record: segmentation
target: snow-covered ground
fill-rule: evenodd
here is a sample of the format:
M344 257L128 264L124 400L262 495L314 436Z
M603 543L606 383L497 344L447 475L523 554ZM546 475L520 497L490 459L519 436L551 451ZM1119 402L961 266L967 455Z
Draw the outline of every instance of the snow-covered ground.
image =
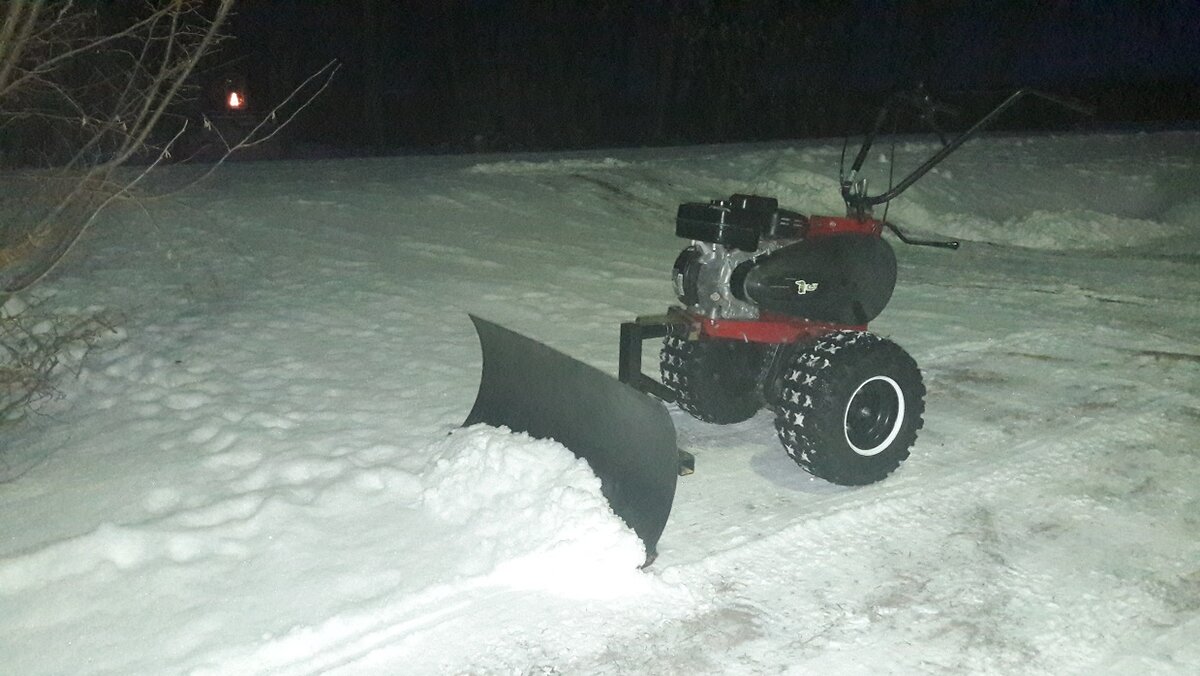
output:
M708 426L670 408L682 445L697 456L697 474L682 479L656 564L642 572L640 542L608 512L592 473L561 446L482 427L456 431L474 401L481 356L467 312L501 322L612 374L616 373L618 323L674 303L668 271L683 242L672 235L675 204L750 191L808 213L842 213L835 180L841 144L809 143L526 156L409 158L228 165L193 191L111 210L56 278L39 289L59 308L101 306L123 314L121 332L92 355L61 401L3 434L0 537L0 672L15 674L601 673L1024 674L1196 673L1200 663L1200 223L1200 133L1118 135L991 137L970 143L894 203L889 216L918 235L963 238L959 253L897 246L901 277L891 305L871 327L905 346L923 368L927 386L926 423L909 462L881 484L850 490L812 479L785 457L766 412L738 426ZM934 149L914 140L899 146L897 176ZM171 168L159 180L182 181L189 169ZM874 187L883 187L888 167L876 161Z

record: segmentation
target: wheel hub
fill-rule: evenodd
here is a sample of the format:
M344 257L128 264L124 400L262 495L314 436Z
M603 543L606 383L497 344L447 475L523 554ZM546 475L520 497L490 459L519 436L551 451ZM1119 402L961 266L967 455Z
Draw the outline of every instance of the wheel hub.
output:
M858 386L847 403L844 416L844 425L846 441L855 452L865 457L884 452L898 434L904 418L905 406L904 395L896 381L886 376L876 376L865 381Z

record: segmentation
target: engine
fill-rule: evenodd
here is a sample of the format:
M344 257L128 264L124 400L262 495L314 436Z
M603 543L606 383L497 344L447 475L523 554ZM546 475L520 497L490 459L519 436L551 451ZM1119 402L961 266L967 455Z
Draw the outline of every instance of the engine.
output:
M896 259L890 246L880 236L879 222L827 217L809 217L779 207L775 198L736 194L725 200L679 205L676 222L676 235L693 241L676 259L673 271L676 296L692 313L714 319L761 320L763 313L839 324L862 325L875 318L889 302L896 280Z

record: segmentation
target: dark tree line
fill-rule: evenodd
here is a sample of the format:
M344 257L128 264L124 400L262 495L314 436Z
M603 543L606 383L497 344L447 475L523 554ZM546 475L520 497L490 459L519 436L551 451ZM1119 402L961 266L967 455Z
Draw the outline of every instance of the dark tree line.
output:
M893 91L923 82L934 92L974 92L980 100L1019 86L1033 85L1108 100L1116 115L1133 119L1148 113L1112 93L1113 88L1151 94L1156 114L1179 114L1196 102L1196 68L1161 76L1127 67L1140 59L1136 45L1160 43L1167 49L1196 51L1198 13L1190 0L1163 0L1157 3L996 1L788 0L363 0L335 2L264 0L243 5L234 29L247 53L244 62L267 91L336 55L347 65L332 95L320 101L299 130L329 143L390 150L399 148L503 150L747 140L836 135L863 128L875 106Z

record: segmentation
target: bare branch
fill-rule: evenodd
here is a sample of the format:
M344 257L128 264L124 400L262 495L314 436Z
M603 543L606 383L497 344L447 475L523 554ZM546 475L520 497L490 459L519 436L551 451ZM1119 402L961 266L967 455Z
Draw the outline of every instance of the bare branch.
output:
M4 26L0 34L0 49L5 49L0 54L0 98L8 90L11 74L19 62L22 53L29 43L29 36L32 32L42 8L43 0L33 0L29 3L25 0L13 0L6 15Z
M200 176L189 184L189 187L204 180L213 173L229 158L236 152L259 145L269 140L279 133L301 112L305 109L321 94L327 89L341 66L336 59L328 62L306 79L294 89L247 133L230 145L217 128L213 130L221 141L224 148L222 155ZM300 96L313 82L321 82L316 90L304 97L296 107L285 116L282 122L278 121L279 113ZM276 123L275 128L260 137L259 133L270 122Z
M46 277L111 202L125 195L168 156L167 151L188 127L178 128L152 162L130 181L114 182L114 173L138 154L149 152L150 140L168 108L180 95L198 64L222 39L221 27L235 0L161 0L128 25L107 33L98 33L90 12L63 1L51 12L44 0L10 0L5 6L0 33L0 97L0 128L19 128L17 141L27 140L20 161L26 164L40 155L59 169L42 173L35 185L24 183L24 193L9 186L0 191L0 204L25 205L8 211L24 215L19 220L0 223L0 289L10 292L25 288Z
M118 166L126 161L141 148L157 124L163 113L183 85L185 79L192 72L203 55L207 53L219 39L219 30L232 8L234 0L221 0L210 22L199 43L176 68L168 87L158 98L156 107L147 106L134 123L134 129L139 130L130 139L123 151L107 163L113 166ZM153 100L147 96L147 104Z
M97 51L115 41L138 36L145 27L172 13L179 0L175 0L171 5L158 10L146 18L120 31L100 37L56 54L47 60L39 62L35 67L24 73L18 78L6 84L4 79L0 79L0 99L25 84L30 80L41 79L60 65L88 53ZM226 14L233 0L221 0ZM24 38L17 38L20 42L29 43L28 35ZM44 0L32 0L37 5L41 5ZM55 21L55 26L63 21L61 17ZM13 0L20 4L25 0Z
M159 0L128 25L101 35L90 13L64 1L52 12L43 8L44 0L9 0L0 31L20 41L19 45L0 44L0 66L5 74L0 83L0 128L13 138L26 140L18 166L38 165L52 167L27 180L0 174L0 181L12 183L0 191L0 208L22 216L14 221L0 223L0 295L26 289L53 272L105 209L120 199L130 197L147 176L169 158L190 125L184 122L165 140L159 135L171 105L185 93L202 60L224 39L221 29L236 0ZM227 140L217 128L211 131L220 141L220 156L198 180L205 178L233 154L269 142L328 87L341 65L333 60L307 78L241 137ZM134 175L118 174L134 157L150 161Z

